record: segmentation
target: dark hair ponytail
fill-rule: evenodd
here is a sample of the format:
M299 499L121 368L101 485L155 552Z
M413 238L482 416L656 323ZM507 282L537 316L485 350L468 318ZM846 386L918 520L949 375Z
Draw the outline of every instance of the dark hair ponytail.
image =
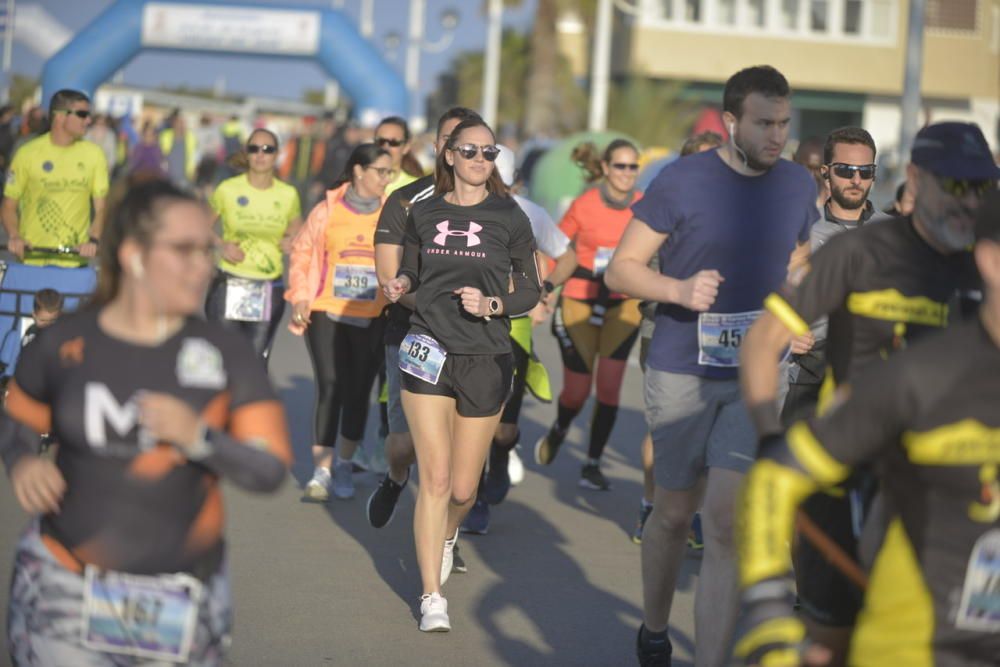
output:
M628 140L619 138L611 141L600 156L596 145L592 142L586 142L578 145L572 150L571 158L584 172L584 178L587 183L594 183L603 178L604 174L601 162L610 164L611 158L614 152L621 148L630 148L638 154L638 150L634 144Z
M350 156L340 176L330 185L329 189L335 189L341 186L345 183L353 182L355 166L367 167L374 163L377 159L383 156L390 156L389 152L373 143L365 143L355 147Z

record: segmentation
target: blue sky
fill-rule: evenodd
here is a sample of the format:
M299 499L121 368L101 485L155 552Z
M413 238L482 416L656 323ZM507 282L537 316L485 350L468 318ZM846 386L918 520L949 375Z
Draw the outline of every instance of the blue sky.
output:
M326 77L319 66L308 62L270 61L258 59L244 59L237 56L199 56L158 53L141 53L125 69L125 83L146 87L183 84L200 87L211 87L220 76L225 77L226 91L298 99L306 88L323 88ZM455 55L465 50L482 49L486 39L486 24L483 12L484 0L427 0L427 40L434 41L442 34L438 18L446 8L458 9L461 15L454 42L443 54L423 53L421 57L421 96L430 93L436 86L438 74L445 70ZM381 50L385 35L394 32L403 37L393 65L402 75L405 67L406 35L408 31L409 0L374 0L375 14L374 40ZM76 32L112 4L112 0L29 0L41 5L71 31ZM36 77L40 76L44 61L29 49L15 42L13 61L13 72ZM530 29L536 0L524 0L520 9L505 9L505 26L524 31ZM357 21L361 0L343 0L343 11ZM295 0L294 5L328 8L336 4L330 0ZM293 4L281 1L244 0L243 5L279 6Z

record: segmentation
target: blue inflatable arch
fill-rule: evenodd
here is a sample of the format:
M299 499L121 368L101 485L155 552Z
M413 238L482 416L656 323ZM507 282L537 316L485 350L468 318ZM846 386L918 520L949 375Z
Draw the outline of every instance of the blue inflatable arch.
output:
M80 90L90 95L141 51L178 51L211 54L239 54L254 57L306 59L317 61L353 100L360 118L366 120L392 114L408 115L408 93L402 80L370 42L360 35L347 16L331 9L280 4L270 6L241 4L224 0L192 1L118 0L81 31L45 65L42 77L43 99L47 103L53 93L63 88Z

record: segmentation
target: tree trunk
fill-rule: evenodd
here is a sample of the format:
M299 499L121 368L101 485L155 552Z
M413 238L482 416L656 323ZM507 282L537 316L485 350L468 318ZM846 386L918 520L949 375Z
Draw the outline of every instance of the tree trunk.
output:
M530 72L527 83L527 106L525 116L525 133L528 137L547 136L554 136L559 128L559 101L557 79L558 55L558 37L557 32L558 0L539 0L531 38L531 51Z

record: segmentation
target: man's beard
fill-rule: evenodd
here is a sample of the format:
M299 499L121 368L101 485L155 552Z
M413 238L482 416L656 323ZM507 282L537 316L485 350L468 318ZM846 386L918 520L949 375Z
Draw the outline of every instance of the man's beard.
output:
M849 199L844 189L831 187L830 197L837 205L846 210L856 210L864 208L871 188L867 188L863 189L858 200Z
M739 150L738 151L745 159L745 163L748 168L757 171L767 171L774 167L780 158L780 154L770 161L764 161L760 156L758 152L753 149L747 149L740 145L734 136L734 143Z

